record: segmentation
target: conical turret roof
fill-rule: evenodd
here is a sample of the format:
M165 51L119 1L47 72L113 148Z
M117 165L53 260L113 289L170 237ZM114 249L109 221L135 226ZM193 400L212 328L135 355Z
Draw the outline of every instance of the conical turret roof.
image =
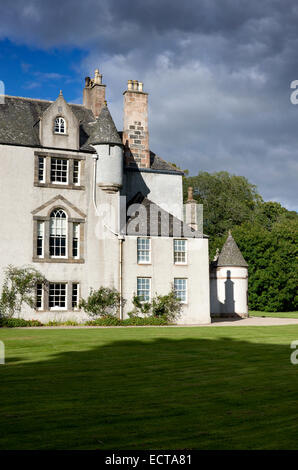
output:
M113 120L108 108L107 105L104 105L98 117L94 123L90 123L90 136L88 141L91 145L104 144L112 144L121 145L122 143L120 137Z
M220 253L216 265L219 267L232 266L245 267L249 267L243 256L232 235L230 231L228 237Z

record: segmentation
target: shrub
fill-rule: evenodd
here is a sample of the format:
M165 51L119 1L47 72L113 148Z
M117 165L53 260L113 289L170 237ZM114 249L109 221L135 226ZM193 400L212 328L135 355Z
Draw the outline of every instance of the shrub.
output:
M160 318L160 317L164 318L168 321L173 321L180 316L181 312L181 304L180 300L176 296L176 292L172 289L167 295L158 295L156 294L152 301L152 313L154 317Z
M20 318L1 317L0 320L0 327L14 328L21 327L39 327L44 326L40 321L36 320L27 320Z
M79 307L92 317L107 317L114 316L118 313L120 301L120 296L119 292L115 289L105 287L101 287L97 290L92 289L86 301L84 298L80 302ZM125 299L122 299L123 304Z
M163 317L152 317L154 316L146 317L141 317L133 316L125 320L121 320L115 317L110 316L108 317L100 318L93 320L87 321L84 325L93 326L136 326L159 325L167 325L168 323L167 319Z
M32 309L35 305L36 299L36 286L38 283L45 284L46 280L44 276L36 269L30 266L20 268L10 265L5 270L5 276L0 299L0 317L11 317L15 314L19 314L21 311L23 303L28 304Z
M151 303L147 302L143 302L137 295L134 295L132 303L133 303L134 307L134 309L130 312L128 314L130 318L137 317L140 313L144 315L150 315L151 307L152 307Z
M71 320L61 321L53 320L46 323L45 326L79 326L79 323L77 321Z
M92 320L85 322L85 325L92 326L120 326L122 323L123 322L119 319L115 317L110 315L102 318L98 318L94 320Z
M122 325L125 326L137 326L158 325L167 325L168 323L167 319L163 317L152 317L154 316L146 317L139 317L135 316L128 319L122 320Z
M181 304L180 300L176 296L176 292L172 289L168 294L164 295L159 295L155 294L153 298L151 303L147 303L142 302L140 298L134 295L133 301L134 309L128 314L131 319L138 318L163 318L167 322L171 322L180 316L181 312Z

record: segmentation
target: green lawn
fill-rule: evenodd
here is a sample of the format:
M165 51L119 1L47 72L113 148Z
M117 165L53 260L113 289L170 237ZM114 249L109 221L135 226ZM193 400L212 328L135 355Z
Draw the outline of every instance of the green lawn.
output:
M251 316L260 317L266 317L285 318L293 318L298 319L298 311L290 312L273 312L253 311L249 311L249 315Z
M298 366L290 364L290 342L298 338L298 325L267 327L122 328L108 329L0 329L0 338L6 345L6 364L0 366L0 449L242 449L298 449Z

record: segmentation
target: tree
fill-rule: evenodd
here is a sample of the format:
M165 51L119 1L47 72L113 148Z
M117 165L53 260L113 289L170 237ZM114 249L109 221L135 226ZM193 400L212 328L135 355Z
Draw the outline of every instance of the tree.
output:
M36 302L36 284L45 284L47 279L37 270L31 266L27 266L19 268L12 265L10 265L4 270L5 276L0 301L0 316L11 317L15 314L19 314L24 303L33 308Z
M186 201L188 186L193 186L195 199L203 204L204 216L204 231L209 237L209 245L210 261L214 256L217 248L221 250L230 229L244 257L249 265L249 308L254 310L275 311L291 311L297 309L297 260L298 216L297 212L289 211L278 203L272 201L264 202L258 193L256 187L248 182L246 178L223 172L210 174L206 172L201 172L195 177L184 177L184 197Z
M249 306L251 310L272 311L294 311L298 309L297 283L298 262L297 264L298 248L297 249L298 236L298 215L296 218L287 220L277 221L270 230L262 225L254 223L246 223L234 229L233 235L241 251L249 266Z
M247 179L241 176L232 175L224 171L216 173L199 172L197 176L191 177L184 177L183 183L184 201L187 201L187 190L188 186L192 186L194 190L194 197L199 203L203 204L204 218L204 231L212 240L217 237L222 237L229 229L251 219L253 213L257 206L262 202L262 198L257 192L256 186L249 183Z

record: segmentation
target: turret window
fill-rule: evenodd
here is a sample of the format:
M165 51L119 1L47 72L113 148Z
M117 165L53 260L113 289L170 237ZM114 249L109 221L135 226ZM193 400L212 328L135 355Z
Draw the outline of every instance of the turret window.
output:
M66 122L64 118L62 117L57 117L55 120L54 128L54 132L57 134L65 134L66 132Z

